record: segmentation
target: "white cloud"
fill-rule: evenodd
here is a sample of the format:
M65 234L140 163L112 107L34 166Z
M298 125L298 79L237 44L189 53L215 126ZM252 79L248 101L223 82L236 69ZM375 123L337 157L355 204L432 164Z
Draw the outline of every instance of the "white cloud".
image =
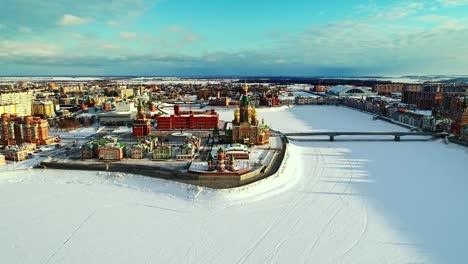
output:
M374 5L374 9L377 9L376 14L370 18L383 19L387 19L391 20L403 18L417 13L423 10L425 7L424 3L420 2L412 2L408 3L405 3L393 6L394 7L388 8L380 9Z
M72 26L85 24L89 22L88 19L73 15L69 14L66 14L60 19L59 24L61 26Z
M122 39L135 39L137 36L138 35L134 32L120 32L119 34Z
M438 0L442 5L447 6L455 6L468 5L468 0Z
M54 44L33 42L29 42L8 40L0 41L0 57L29 57L27 56L36 57L48 57L60 55L63 53L63 47Z

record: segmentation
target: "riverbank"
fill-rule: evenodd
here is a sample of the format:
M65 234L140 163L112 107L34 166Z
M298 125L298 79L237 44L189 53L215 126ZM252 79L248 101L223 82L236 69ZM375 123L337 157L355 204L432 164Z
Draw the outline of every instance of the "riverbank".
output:
M137 160L128 160L109 162L94 160L74 160L48 159L43 161L34 168L47 169L70 170L93 171L114 172L134 174L189 184L216 189L222 189L240 187L260 180L275 174L280 168L287 151L287 143L283 142L280 150L278 151L267 165L259 167L240 175L211 175L192 173L188 171L191 162L166 162L162 163Z

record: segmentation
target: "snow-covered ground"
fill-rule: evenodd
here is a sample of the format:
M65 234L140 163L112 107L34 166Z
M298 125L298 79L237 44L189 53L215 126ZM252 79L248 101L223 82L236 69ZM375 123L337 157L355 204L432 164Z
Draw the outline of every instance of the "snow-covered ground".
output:
M151 178L114 173L26 170L0 173L0 195L2 216L0 220L0 259L2 263L464 263L468 240L468 207L468 181L466 177L468 150L452 144L447 145L440 141L410 142L325 141L305 142L291 141L285 163L278 175L239 189L215 191ZM302 106L302 107L259 109L259 118L264 117L273 128L287 132L318 130L363 131L398 131L402 128L380 121L372 121L372 116L345 108L332 106ZM232 119L232 110L217 109L228 119Z
M85 127L81 127L75 130L69 131L68 132L52 131L49 130L49 136L59 136L62 138L74 138L78 139L81 138L85 138L96 134L103 130L106 127L102 127L97 124L97 123L93 126Z

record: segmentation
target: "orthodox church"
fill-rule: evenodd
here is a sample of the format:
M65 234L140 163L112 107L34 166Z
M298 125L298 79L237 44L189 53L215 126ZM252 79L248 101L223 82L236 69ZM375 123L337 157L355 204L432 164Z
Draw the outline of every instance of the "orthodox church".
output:
M269 143L269 128L266 124L265 126L263 118L261 124L259 124L256 110L254 106L250 105L249 101L248 90L248 86L246 82L243 87L243 93L240 99L239 107L236 108L234 114L234 119L232 123L232 141L236 143L250 144L257 145L261 145Z

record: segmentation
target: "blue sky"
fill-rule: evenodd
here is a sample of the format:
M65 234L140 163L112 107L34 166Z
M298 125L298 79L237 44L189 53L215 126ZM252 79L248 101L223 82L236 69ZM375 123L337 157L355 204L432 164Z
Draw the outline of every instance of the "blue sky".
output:
M348 75L468 74L468 0L402 1L357 0L339 1L319 1L291 0L287 1L247 0L226 1L216 0L161 0L157 1L137 0L86 0L74 1L0 0L0 75L250 75L296 75L307 76Z

